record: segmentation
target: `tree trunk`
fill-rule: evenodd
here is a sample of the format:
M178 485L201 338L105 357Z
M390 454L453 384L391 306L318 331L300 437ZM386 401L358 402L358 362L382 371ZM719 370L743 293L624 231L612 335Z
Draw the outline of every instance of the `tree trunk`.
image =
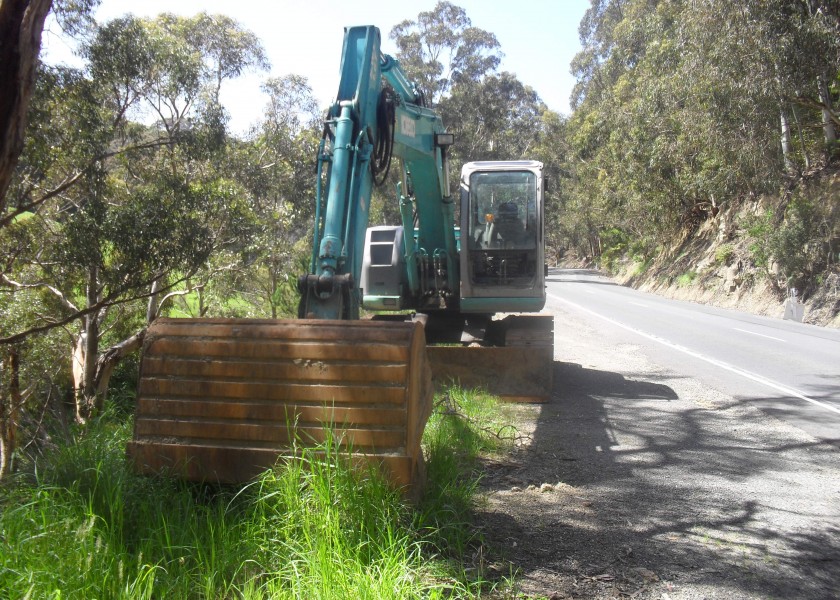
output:
M148 300L146 316L146 323L149 324L156 318L159 308L158 302L159 292L161 286L160 279L156 279L152 284L151 290L151 294Z
M146 332L146 327L132 336L107 349L98 359L95 380L95 391L97 402L97 410L102 410L107 395L110 378L114 369L124 357L141 348Z
M99 342L99 325L100 311L93 311L84 318L84 327L74 350L74 383L76 394L75 401L77 422L83 423L97 411L101 402L97 401L95 387ZM98 286L98 271L97 267L92 267L88 273L87 294L87 306L95 306L98 300L97 290Z
M198 317L204 317L209 307L206 307L204 302L203 287L196 286L195 290L196 289L198 297Z
M10 421L10 408L9 395L6 388L5 379L6 364L4 359L0 356L0 481L10 471L11 465L11 458L13 451L8 430Z
M76 389L76 420L83 423L90 416L103 410L112 373L121 360L141 347L146 333L145 327L130 337L116 344L99 354L99 341L101 312L97 311L88 315L85 321L85 331L81 333L74 348L73 365L74 385ZM160 281L155 281L152 286L147 311L147 323L151 323L157 315ZM97 301L98 271L95 267L89 273L87 300L90 305Z
M810 170L811 164L806 144L804 139L801 122L799 118L797 106L795 104L791 106L795 124L796 122L797 133L804 160L805 168L806 170Z
M34 85L34 81L41 45L41 36L46 17L52 6L52 0L0 0L0 215L6 209L6 194L23 145L27 111Z
M779 113L780 113L781 135L781 145L785 171L789 174L795 174L795 164L793 160L793 154L789 121L785 112L784 107L781 107Z
M146 327L132 336L112 346L99 355L98 350L98 342L92 347L87 341L91 334L90 330L81 334L74 348L73 365L74 386L76 393L76 421L84 424L89 417L102 411L107 397L111 375L120 361L133 352L141 348L146 332ZM95 327L97 333L99 328L97 323ZM92 367L92 372L88 371Z
M18 348L9 345L7 354L0 362L0 481L11 471L13 455L17 445L16 436L21 399L19 379L20 361ZM3 381L4 371L7 381Z
M277 319L277 302L278 278L277 273L274 269L272 264L269 271L269 294L268 301L271 308L271 319Z
M830 157L837 149L837 134L832 117L833 105L824 74L818 77L818 89L820 101L823 107L821 111L825 144Z

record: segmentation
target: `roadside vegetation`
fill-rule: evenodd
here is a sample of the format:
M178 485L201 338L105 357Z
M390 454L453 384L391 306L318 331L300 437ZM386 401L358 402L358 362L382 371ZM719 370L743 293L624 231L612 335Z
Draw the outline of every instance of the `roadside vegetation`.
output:
M586 264L600 266L631 284L684 295L693 289L712 301L745 297L766 289L762 302L778 306L793 290L810 305L815 322L836 324L840 308L840 194L838 130L840 126L840 24L837 4L818 0L721 3L626 0L593 1L580 24L582 48L570 66L577 79L560 160L565 174L554 236L564 253Z
M436 407L423 440L428 469L426 492L416 506L409 504L377 471L348 468L350 453L329 440L319 448L305 449L244 488L192 484L168 477L145 478L131 473L125 459L125 443L130 435L131 419L111 411L73 432L72 442L56 447L39 459L33 472L12 477L3 484L0 509L0 589L10 598L323 598L471 598L506 585L505 581L491 581L471 559L482 543L471 525L479 473L477 459L488 453L503 451L512 443L503 409L493 397L452 387L436 397Z

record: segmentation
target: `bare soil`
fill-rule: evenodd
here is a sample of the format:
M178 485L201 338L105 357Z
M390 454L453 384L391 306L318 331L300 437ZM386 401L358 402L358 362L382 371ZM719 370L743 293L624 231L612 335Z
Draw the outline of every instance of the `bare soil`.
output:
M497 597L512 598L769 599L830 599L840 597L840 450L836 444L821 442L750 405L651 363L638 346L616 344L573 314L557 314L555 385L551 400L543 405L518 405L519 426L528 441L501 460L487 460L477 521L485 540L480 559L487 573L501 578L514 575L515 589L497 593Z

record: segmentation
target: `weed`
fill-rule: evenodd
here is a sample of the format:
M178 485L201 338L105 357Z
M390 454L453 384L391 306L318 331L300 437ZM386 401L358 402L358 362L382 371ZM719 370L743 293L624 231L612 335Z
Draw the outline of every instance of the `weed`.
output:
M682 274L676 278L676 283L678 287L688 287L694 282L698 275L696 271L689 271Z

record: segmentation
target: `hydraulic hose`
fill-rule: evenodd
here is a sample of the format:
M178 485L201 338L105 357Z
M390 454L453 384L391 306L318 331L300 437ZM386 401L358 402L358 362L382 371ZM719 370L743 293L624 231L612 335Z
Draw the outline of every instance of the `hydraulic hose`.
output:
M386 180L389 173L393 149L396 115L396 94L390 86L384 86L380 94L377 105L377 136L370 162L374 182L375 186L381 186Z

